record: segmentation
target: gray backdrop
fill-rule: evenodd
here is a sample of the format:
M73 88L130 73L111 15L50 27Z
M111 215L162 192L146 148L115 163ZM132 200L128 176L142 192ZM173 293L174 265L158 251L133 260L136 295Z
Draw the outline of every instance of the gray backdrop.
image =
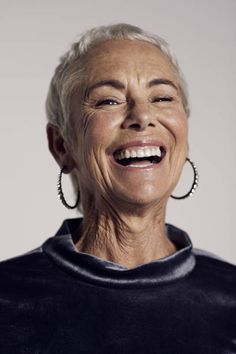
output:
M209 250L236 264L235 215L235 185L236 177L235 158L236 108L235 104L236 90L236 20L236 0L147 0L143 1L131 0L101 0L97 1L51 0L34 1L30 0L0 0L0 44L1 48L0 83L0 107L1 181L0 185L1 207L1 238L0 259L12 257L39 246L47 238L52 236L64 218L76 216L74 212L68 211L57 201L56 190L57 166L48 152L45 131L45 120L44 103L49 81L60 56L79 33L93 26L118 22L127 22L159 34L169 41L176 53L189 84L192 112L190 119L190 156L199 167L200 177L200 186L194 197L185 201L170 201L166 220L188 231L195 247ZM179 192L191 184L191 176L187 169L180 183ZM70 195L69 179L64 179L65 184Z

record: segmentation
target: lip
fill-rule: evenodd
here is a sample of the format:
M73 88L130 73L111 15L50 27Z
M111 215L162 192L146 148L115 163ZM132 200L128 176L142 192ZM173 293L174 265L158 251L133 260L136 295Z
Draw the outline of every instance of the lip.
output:
M140 170L143 171L155 169L159 168L163 163L163 160L164 162L166 156L167 150L164 144L161 142L157 140L135 140L137 141L132 141L125 144L122 144L113 150L113 152L110 156L112 163L124 170L124 169L130 171L136 171ZM115 160L114 155L116 153L124 149L130 148L135 146L136 147L143 147L150 146L155 147L160 147L164 148L165 152L165 153L161 161L157 164L153 164L143 167L135 167L124 166L120 164Z
M135 140L137 141L132 141L125 144L123 144L114 149L112 155L113 155L118 152L125 149L132 147L139 147L152 146L163 147L166 153L167 150L165 146L162 142L155 140Z
M151 164L147 166L143 167L135 167L124 166L116 162L112 155L111 157L111 162L117 166L118 167L124 170L129 171L137 172L138 171L144 171L156 169L160 168L165 160L165 155L162 159L158 164Z

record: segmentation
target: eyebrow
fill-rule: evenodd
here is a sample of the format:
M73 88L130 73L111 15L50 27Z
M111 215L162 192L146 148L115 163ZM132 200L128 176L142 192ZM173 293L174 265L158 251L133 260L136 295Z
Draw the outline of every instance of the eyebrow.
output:
M89 95L91 91L97 88L105 86L109 86L114 88L117 89L125 89L125 85L121 82L118 80L113 79L111 80L102 80L98 82L93 84L86 89L86 95ZM167 79L161 78L155 78L148 83L147 87L150 88L157 85L168 85L174 88L178 91L178 87L175 85L173 81Z
M86 89L86 95L89 95L91 91L97 88L104 86L108 86L112 87L116 89L125 89L124 83L123 85L119 80L115 80L113 79L111 80L103 80L93 84Z
M149 89L150 88L156 85L167 85L171 86L177 90L178 92L178 87L175 85L173 81L166 79L161 78L157 78L152 80L151 80L148 85Z

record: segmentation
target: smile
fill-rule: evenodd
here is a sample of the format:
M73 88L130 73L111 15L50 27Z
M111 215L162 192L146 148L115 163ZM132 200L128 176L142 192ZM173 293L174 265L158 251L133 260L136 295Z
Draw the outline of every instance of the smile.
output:
M160 163L164 157L166 152L164 147L162 146L132 146L132 147L121 149L117 151L113 154L115 160L119 165L134 168L144 168L151 167Z

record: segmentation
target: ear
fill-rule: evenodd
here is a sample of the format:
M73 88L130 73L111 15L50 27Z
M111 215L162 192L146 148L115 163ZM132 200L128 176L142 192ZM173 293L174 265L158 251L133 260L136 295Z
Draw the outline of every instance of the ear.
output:
M68 148L68 144L63 136L59 127L51 123L48 123L46 128L48 141L48 146L50 151L54 158L57 162L60 167L60 168L65 167L65 173L70 173L75 166L75 163Z

